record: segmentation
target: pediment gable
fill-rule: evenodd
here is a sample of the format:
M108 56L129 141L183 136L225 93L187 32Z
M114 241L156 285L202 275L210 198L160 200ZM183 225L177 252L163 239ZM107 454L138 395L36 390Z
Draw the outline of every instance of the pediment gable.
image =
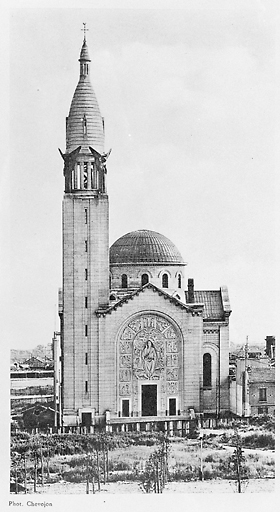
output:
M194 316L200 316L202 313L203 307L202 303L201 305L196 304L192 306L185 304L175 297L170 295L166 292L151 283L147 283L147 284L128 294L124 297L108 307L103 309L99 308L96 312L96 316L105 316L108 314L110 314L126 304L137 296L148 291L155 293L164 300L168 300L173 306L178 307L188 312Z

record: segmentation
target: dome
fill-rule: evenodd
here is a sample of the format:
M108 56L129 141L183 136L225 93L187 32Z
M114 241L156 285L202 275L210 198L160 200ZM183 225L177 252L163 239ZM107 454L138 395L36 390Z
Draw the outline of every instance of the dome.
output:
M148 230L138 230L126 234L117 240L110 248L110 264L174 264L184 265L184 262L182 256L174 244L166 237L156 232Z

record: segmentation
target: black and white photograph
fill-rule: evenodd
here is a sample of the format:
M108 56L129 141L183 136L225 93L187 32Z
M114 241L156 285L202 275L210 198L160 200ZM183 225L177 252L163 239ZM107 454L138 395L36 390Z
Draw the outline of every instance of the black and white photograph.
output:
M33 3L11 5L8 12L9 126L9 161L2 172L2 233L5 252L3 284L6 290L2 343L7 346L9 367L8 400L9 459L6 468L5 509L42 507L54 510L58 502L72 510L73 502L90 509L118 494L142 503L145 495L164 494L170 507L183 501L194 507L199 494L222 494L220 503L228 503L230 494L258 495L267 501L275 492L275 354L279 325L276 290L279 266L276 235L279 178L276 174L277 96L277 11L270 2L198 1L181 2L122 2L95 2L65 6Z

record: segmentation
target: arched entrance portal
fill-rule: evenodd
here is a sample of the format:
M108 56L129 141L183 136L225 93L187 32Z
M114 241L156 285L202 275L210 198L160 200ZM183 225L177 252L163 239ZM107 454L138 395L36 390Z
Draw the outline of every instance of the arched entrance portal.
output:
M124 405L129 403L129 417L164 416L169 415L169 411L174 414L174 406L179 410L182 403L182 342L179 328L170 320L161 314L153 313L144 313L133 316L124 326L120 332L118 344L118 407L119 415L123 417Z

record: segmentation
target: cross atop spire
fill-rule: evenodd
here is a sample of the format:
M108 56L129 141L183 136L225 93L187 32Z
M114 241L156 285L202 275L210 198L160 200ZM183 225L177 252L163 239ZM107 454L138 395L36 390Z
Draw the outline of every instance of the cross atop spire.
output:
M83 28L80 30L84 31L84 41L86 41L86 31L88 31L90 30L86 28L86 23L83 23Z

